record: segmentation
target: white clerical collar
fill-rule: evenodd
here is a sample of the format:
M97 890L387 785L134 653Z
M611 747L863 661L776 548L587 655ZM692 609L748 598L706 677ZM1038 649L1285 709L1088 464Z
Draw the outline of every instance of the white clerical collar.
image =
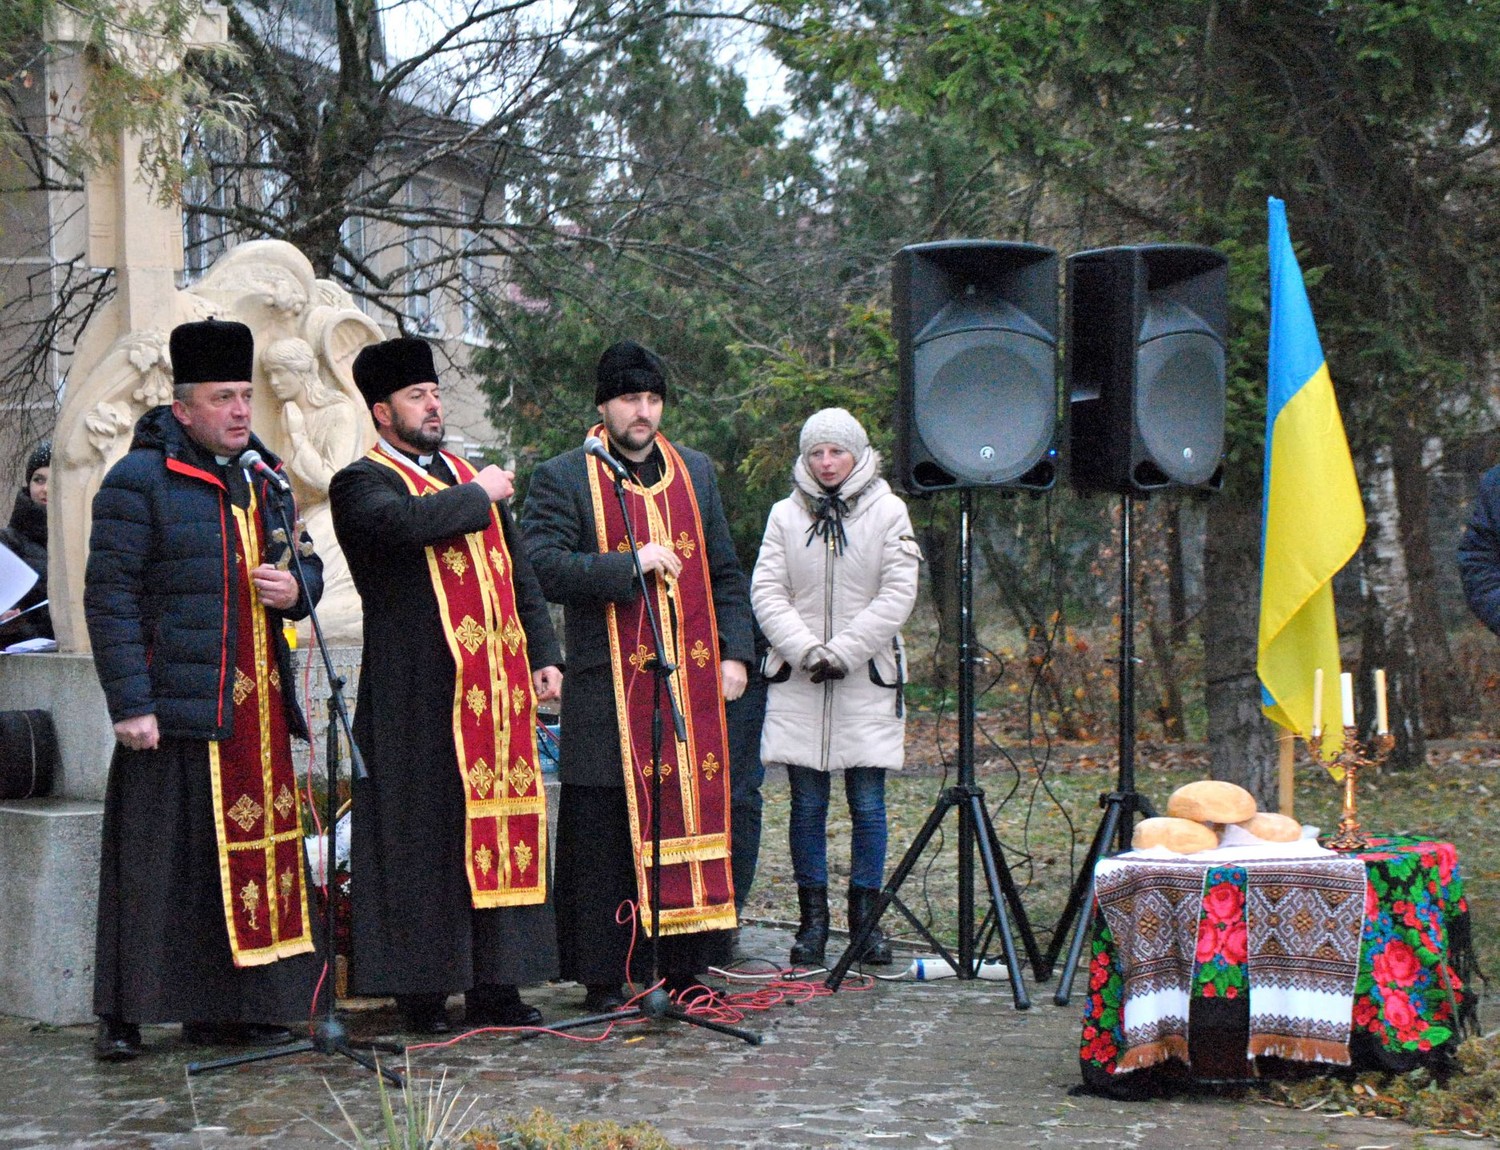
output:
M399 449L395 447L382 437L377 437L376 447L393 460L410 470L426 475L425 464L431 460L432 456L420 457L421 465Z

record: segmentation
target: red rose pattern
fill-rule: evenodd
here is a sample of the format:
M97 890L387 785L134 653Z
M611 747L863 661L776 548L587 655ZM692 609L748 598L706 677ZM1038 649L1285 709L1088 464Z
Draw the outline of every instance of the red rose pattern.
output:
M1366 893L1362 969L1351 1016L1355 1027L1373 1034L1387 1049L1425 1052L1451 1044L1456 1038L1449 989L1462 1000L1463 985L1451 968L1432 959L1443 952L1447 928L1454 916L1468 913L1455 849L1448 843L1393 839L1378 841L1380 849L1361 852L1372 878ZM1195 993L1203 998L1238 998L1248 985L1242 976L1236 983L1233 971L1243 971L1248 943L1243 916L1243 872L1219 867L1209 873L1195 946ZM1090 964L1090 990L1080 1051L1081 1059L1111 1074L1115 1068L1121 1035L1118 1025L1123 986L1113 963L1113 943L1101 922ZM1113 1011L1114 1027L1105 1027L1101 1020Z

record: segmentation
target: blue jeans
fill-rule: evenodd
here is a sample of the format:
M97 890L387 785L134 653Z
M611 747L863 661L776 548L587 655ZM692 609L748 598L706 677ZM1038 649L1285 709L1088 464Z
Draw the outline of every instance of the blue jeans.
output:
M788 764L791 799L789 841L797 886L827 887L827 818L830 796L830 773ZM844 785L852 822L851 861L851 885L877 890L882 887L887 843L885 800L885 769L864 767L844 770Z

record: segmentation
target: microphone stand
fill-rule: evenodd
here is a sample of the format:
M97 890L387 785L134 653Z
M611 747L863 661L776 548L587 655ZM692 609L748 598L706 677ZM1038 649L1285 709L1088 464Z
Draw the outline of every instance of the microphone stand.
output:
M403 1077L352 1045L348 1029L336 1013L336 993L330 977L334 970L337 886L333 877L333 857L336 840L339 731L341 727L350 748L352 778L363 781L369 777L352 731L352 724L343 694L344 678L336 672L324 638L315 604L309 601L309 615L329 684L326 761L325 824L328 846L324 859L326 977L325 1010L313 1024L309 1038L269 1049L249 1052L211 1061L189 1063L185 1069L189 1075L309 1052L339 1054L380 1075L397 1087L404 1087ZM306 586L297 533L290 510L291 493L263 480L262 485L268 503L274 502L287 539L291 561L304 595ZM373 1052L403 1053L406 1047L394 1043L372 1040L359 1043Z
M664 698L671 713L675 735L679 743L686 743L686 724L669 680L677 668L667 660L660 621L639 555L625 492L626 471L617 464L612 467L615 494L624 523L638 587L642 597L654 645L650 665L653 677L651 812L650 826L652 859L649 881L651 912L651 987L638 1004L615 1012L591 1015L548 1025L548 1031L563 1031L604 1022L618 1022L636 1018L671 1019L736 1037L752 1045L761 1045L762 1036L750 1031L694 1015L671 1001L670 994L661 986L660 945L661 772L663 736L662 705Z

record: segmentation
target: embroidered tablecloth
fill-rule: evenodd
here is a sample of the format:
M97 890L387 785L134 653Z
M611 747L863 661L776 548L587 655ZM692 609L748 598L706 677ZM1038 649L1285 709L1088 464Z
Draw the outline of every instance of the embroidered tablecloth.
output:
M1181 935L1175 945L1179 972L1155 978L1165 986L1186 991L1187 1025L1161 1024L1158 1036L1146 1035L1145 1051L1121 1061L1128 1051L1142 1046L1142 1033L1126 1036L1122 1008L1130 950L1139 955L1139 923L1126 927L1127 939L1117 939L1107 914L1095 914L1080 1050L1084 1081L1097 1084L1136 1066L1148 1066L1159 1057L1178 1059L1201 1075L1200 1057L1187 1041L1195 1030L1216 1031L1216 1048L1236 1024L1246 1036L1245 1057L1222 1063L1206 1076L1243 1076L1254 1071L1247 1059L1262 1054L1327 1059L1331 1049L1314 1043L1298 1054L1294 1044L1262 1043L1258 1050L1253 1037L1282 1028L1273 1018L1282 1008L1258 1009L1250 973L1253 944L1246 914L1247 898L1257 919L1265 921L1266 909L1253 906L1257 897L1243 867L1202 862L1196 869L1201 881L1196 907L1182 905L1181 880L1142 902L1147 925L1163 919L1160 906L1173 905L1172 929ZM1350 1043L1355 1053L1399 1069L1456 1042L1461 1025L1472 1021L1473 1007L1463 988L1473 968L1467 913L1456 849L1450 844L1414 838L1375 838L1370 848L1353 856L1363 862L1367 880L1352 1001ZM1169 989L1166 1008L1152 1012L1164 1017L1173 1013ZM1138 972L1130 966L1132 986L1140 988ZM1286 1003L1286 982L1274 992Z

